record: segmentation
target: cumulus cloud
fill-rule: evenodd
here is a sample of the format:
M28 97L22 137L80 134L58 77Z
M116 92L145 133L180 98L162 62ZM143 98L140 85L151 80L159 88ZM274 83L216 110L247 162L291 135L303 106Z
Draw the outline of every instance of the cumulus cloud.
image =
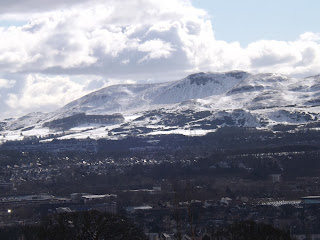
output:
M35 17L22 27L14 27L0 30L1 39L0 44L3 51L0 55L0 59L3 63L0 68L8 71L35 72L80 73L97 72L117 74L116 70L122 62L128 65L125 69L121 68L122 73L133 73L143 62L143 70L153 72L155 68L151 60L167 60L169 58L181 61L188 67L188 59L184 56L188 49L183 49L182 43L183 31L189 32L194 38L204 22L205 12L194 8L186 1L177 0L153 1L146 0L132 1L127 0L119 2L110 0L96 5L77 5L70 9L35 15ZM171 62L162 61L160 65L157 61L156 65L160 72L168 67L172 66ZM155 27L160 23L162 24L162 29ZM174 46L180 47L177 51Z
M16 81L15 80L11 80L3 79L0 78L0 89L3 88L12 88L16 83Z
M109 79L108 81L101 79L97 79L97 76L78 76L78 83L67 76L47 76L39 74L28 74L25 79L21 82L23 86L21 88L18 92L8 94L4 102L8 108L1 107L5 115L9 115L10 109L14 109L14 116L20 116L27 113L39 111L46 112L54 111L57 107L61 107L70 102L94 90L116 84L124 83L131 84L136 82L130 79ZM2 83L8 84L14 84L14 81L1 81L4 79L0 79L0 87ZM9 111L7 114L6 111Z
M288 42L280 41L260 41L250 44L249 45L246 50L250 61L249 69L262 72L277 72L286 74L291 75L308 75L317 74L319 70L320 62L319 54L320 52L320 44L313 41L307 41L299 39L300 40Z
M17 0L2 0L1 2L0 9L0 13L18 13L35 12L55 9L56 8L65 8L72 5L82 3L88 2L90 0L57 0L53 1L47 0L23 0L25 1Z
M300 39L303 41L319 41L320 39L320 33L306 32L300 35Z
M205 11L193 7L189 0L120 0L76 0L62 1L32 0L20 1L12 0L2 2L0 9L1 19L24 19L27 23L19 27L0 28L0 72L12 76L16 74L23 75L22 80L8 81L4 76L0 81L0 89L8 89L7 93L2 91L0 97L9 109L21 109L26 112L35 109L51 110L86 93L112 83L133 81L137 82L150 81L163 81L181 78L192 72L201 71L227 71L237 69L256 72L275 72L293 75L310 75L318 73L320 65L320 33L304 32L294 41L256 41L243 48L238 42L229 43L215 38L213 25ZM19 89L14 91L9 90L19 85ZM93 80L85 81L85 76Z
M152 59L158 59L165 58L165 59L170 57L174 51L174 49L170 43L164 42L162 40L158 39L153 39L155 40L150 40L143 43L144 44L139 45L138 50L141 52L145 52L148 54L138 61L140 62L138 63Z
M6 104L13 109L22 109L27 111L34 110L38 110L42 109L47 108L46 110L53 110L52 108L58 105L62 105L70 101L75 97L80 97L83 92L83 86L72 81L71 81L69 77L64 77L60 76L56 77L49 77L29 74L25 81L25 86L22 92L17 94L9 94L9 98L6 100Z
M284 72L290 74L302 74L306 71L304 64L315 72L320 63L317 58L319 34L310 32L302 34L298 40L290 42L280 41L260 41L249 44L245 49L238 42L230 43L216 40L211 22L204 11L194 8L189 1L177 0L142 0L136 1L126 0L120 1L109 0L92 2L84 1L76 2L72 1L65 2L70 8L35 14L29 22L22 27L0 28L0 67L1 71L59 74L97 74L105 76L138 75L145 74L147 79L152 74L161 74L166 73L170 70L182 74L199 70L214 71L222 71L236 69L241 69L251 71L264 71L269 69L273 72ZM58 0L54 5L57 7L64 3ZM37 0L30 3L38 3Z

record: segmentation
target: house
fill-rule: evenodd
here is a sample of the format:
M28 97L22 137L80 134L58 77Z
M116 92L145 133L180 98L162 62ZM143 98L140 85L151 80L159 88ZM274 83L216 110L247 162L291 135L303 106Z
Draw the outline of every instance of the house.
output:
M308 240L306 239L315 240L320 240L320 234L312 234L308 236L307 236L303 234L298 234L300 235L293 235L293 238L297 240Z
M160 240L175 240L175 239L173 235L174 234L161 233L160 236Z
M302 197L301 200L301 204L320 204L320 196L309 196L305 197Z

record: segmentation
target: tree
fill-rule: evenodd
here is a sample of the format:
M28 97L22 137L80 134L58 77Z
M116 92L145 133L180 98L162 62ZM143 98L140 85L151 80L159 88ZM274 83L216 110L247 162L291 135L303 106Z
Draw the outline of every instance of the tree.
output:
M125 218L117 215L95 211L89 211L85 212L78 212L62 213L50 215L38 225L31 225L22 227L18 227L16 232L20 232L20 238L7 238L10 239L18 239L33 240L65 240L69 239L78 240L119 240L123 239L142 240L147 240L146 236L140 228L136 226ZM0 229L0 234L5 231L7 229Z
M217 240L231 240L235 239L240 240L291 240L290 234L286 232L276 228L270 225L258 223L251 221L244 221L242 222L238 222L224 228L217 230L212 233L212 239Z

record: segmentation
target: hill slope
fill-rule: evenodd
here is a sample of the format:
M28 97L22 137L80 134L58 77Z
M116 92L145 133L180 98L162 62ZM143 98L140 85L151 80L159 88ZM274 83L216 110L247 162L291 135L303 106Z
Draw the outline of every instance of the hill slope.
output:
M320 75L299 79L277 74L252 74L240 71L234 71L225 73L201 73L193 74L181 80L172 82L152 84L133 84L112 86L98 90L72 102L52 113L32 113L18 119L11 119L0 122L0 141L17 140L34 136L49 140L53 138L115 138L137 135L142 136L147 135L175 133L189 135L203 135L222 126L232 126L260 128L271 128L275 125L297 125L297 127L313 122L318 122L320 109Z

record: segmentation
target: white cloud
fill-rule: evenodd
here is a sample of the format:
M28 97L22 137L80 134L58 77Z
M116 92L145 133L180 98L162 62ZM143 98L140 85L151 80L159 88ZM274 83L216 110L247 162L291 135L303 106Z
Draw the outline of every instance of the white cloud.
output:
M56 70L60 73L68 72L79 73L97 71L103 71L108 73L109 66L114 70L114 65L120 65L124 62L129 66L125 69L121 69L121 73L131 74L138 64L144 62L144 71L148 69L146 60L155 60L181 57L181 53L185 54L185 50L181 49L174 55L176 43L181 44L183 35L177 31L186 31L195 37L204 22L205 12L195 8L187 1L177 0L166 0L162 1L148 0L131 1L127 0L121 2L109 0L99 2L95 5L78 5L70 9L37 14L25 25L21 27L2 28L0 32L0 43L1 47L0 59L3 63L0 69L8 71L39 72ZM156 62L160 71L173 64L163 61L160 65ZM161 22L165 28L161 29L154 28ZM183 29L178 27L183 25Z
M83 86L72 81L67 77L51 77L36 75L38 74L32 75L31 74L27 76L24 84L25 86L21 93L13 94L9 94L9 97L6 102L9 107L13 109L21 109L24 111L39 110L41 109L45 111L48 106L48 110L52 110L58 106L61 106L74 99L84 94Z
M167 42L163 42L162 40L158 39L155 39L144 42L143 44L139 45L138 50L142 52L146 52L148 54L142 58L139 62L140 63L149 59L156 59L165 58L165 59L170 57L174 51L174 49L171 44Z
M320 62L319 53L320 55L320 45L315 42L311 41L306 41L298 40L296 41L287 42L281 41L259 41L248 45L247 50L246 48L247 55L250 60L249 70L252 70L262 72L277 72L286 74L291 75L308 75L317 74L319 70Z
M152 74L166 74L170 71L179 72L181 76L194 71L225 71L235 69L241 69L251 71L261 71L282 72L290 74L306 74L317 71L319 64L317 56L320 46L317 42L320 37L318 33L307 32L301 35L298 40L290 42L280 41L260 41L249 44L245 49L238 42L230 43L216 40L211 22L204 11L193 7L188 0L142 0L136 1L126 0L120 1L108 0L106 1L80 1L76 5L75 1L68 1L66 10L59 10L38 13L25 25L21 27L1 28L0 33L0 70L11 72L46 73L55 74L99 74L103 76L118 77L144 75L146 80ZM57 1L54 6L59 7L62 1ZM40 1L30 1L34 3Z
M50 110L62 105L88 92L114 82L127 81L118 79L131 79L136 82L147 81L171 80L181 78L192 72L201 71L227 71L237 69L256 72L276 72L297 75L310 75L318 73L320 68L320 33L305 32L296 41L256 41L244 48L237 42L230 43L215 39L214 28L205 11L193 7L189 0L89 0L50 1L44 0L28 0L22 1L2 1L0 9L3 13L0 19L13 19L27 20L27 24L20 27L0 28L0 71L3 75L0 85L1 92L0 101L7 103L7 109L19 109L23 112L38 110ZM7 81L6 74L12 79L15 74L24 75L24 80ZM87 76L89 81L79 80L79 76L83 79Z
M3 88L12 88L16 83L16 81L15 80L11 80L3 79L0 78L0 89Z
M320 33L306 32L300 35L300 39L303 41L319 41L320 39Z
M2 0L1 2L0 9L0 13L22 13L31 12L46 11L51 10L57 8L64 8L77 4L84 3L89 1L91 0L57 0L53 1L49 0L26 0L22 1L18 0Z
M122 83L126 83L131 84L136 82L130 79L111 79L105 80L101 79L97 79L97 76L90 76L89 80L87 76L77 76L77 83L69 78L71 77L63 76L46 76L38 74L28 74L22 83L23 87L18 93L9 93L5 102L9 109L15 109L14 116L20 116L32 112L38 111L47 112L52 111L92 91L98 89L112 85ZM13 116L12 112L10 116Z

